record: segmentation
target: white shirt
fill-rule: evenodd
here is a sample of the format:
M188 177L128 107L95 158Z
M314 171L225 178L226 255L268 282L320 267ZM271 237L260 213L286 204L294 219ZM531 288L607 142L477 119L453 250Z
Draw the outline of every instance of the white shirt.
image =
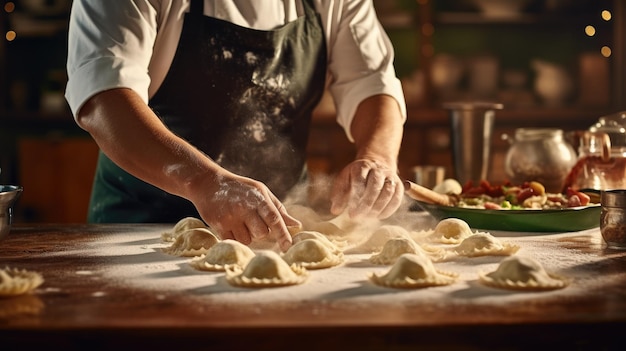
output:
M133 89L147 103L163 82L174 56L182 28L184 14L189 10L189 0L74 0L69 24L68 81L65 95L74 116L90 97L104 90L123 87ZM406 120L406 108L401 85L393 66L394 51L390 41L378 20L371 0L314 0L316 9L320 14L327 44L328 64L328 88L333 98L337 112L337 120L351 140L350 125L358 104L364 99L375 94L388 94L396 99L402 111L402 116ZM241 26L262 30L275 29L304 15L301 0L205 0L204 14L225 20Z

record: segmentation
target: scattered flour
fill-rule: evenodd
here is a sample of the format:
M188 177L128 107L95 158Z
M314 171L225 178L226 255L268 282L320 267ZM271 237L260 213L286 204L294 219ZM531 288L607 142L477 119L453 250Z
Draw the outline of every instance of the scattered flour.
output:
M94 272L110 283L154 292L155 296L167 296L174 293L183 293L200 301L244 304L256 304L266 302L286 302L320 301L325 303L386 304L400 304L419 301L431 301L436 304L446 303L503 304L526 299L554 299L583 293L587 289L601 289L603 285L611 283L611 276L596 274L595 268L608 258L602 254L602 240L598 228L579 232L558 234L491 232L497 238L521 246L516 255L525 255L539 261L546 270L572 279L572 283L564 289L540 292L525 292L501 290L482 285L478 280L478 273L495 271L504 256L456 257L433 263L437 269L458 274L456 283L446 286L412 289L396 289L377 286L368 280L369 273L385 274L391 266L376 265L370 262L371 253L345 254L345 263L326 269L310 270L308 279L302 284L291 286L259 289L236 287L227 283L224 272L210 272L196 270L189 265L191 258L170 256L161 250L170 244L161 240L161 233L172 228L165 225L162 229L155 227L149 231L99 237L97 241L91 242L83 249L70 253L76 255L102 258L101 269ZM424 223L424 234L433 229L416 214L411 230L415 230L419 223ZM591 245L590 250L580 250L580 243ZM88 274L80 271L76 274Z

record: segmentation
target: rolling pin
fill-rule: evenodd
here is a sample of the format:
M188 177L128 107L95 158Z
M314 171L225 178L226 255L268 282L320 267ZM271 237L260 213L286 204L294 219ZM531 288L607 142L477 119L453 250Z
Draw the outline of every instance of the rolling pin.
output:
M408 180L404 180L405 193L411 198L419 201L434 204L448 206L455 206L457 201L457 197L453 195L443 194L434 191L425 187L419 185Z

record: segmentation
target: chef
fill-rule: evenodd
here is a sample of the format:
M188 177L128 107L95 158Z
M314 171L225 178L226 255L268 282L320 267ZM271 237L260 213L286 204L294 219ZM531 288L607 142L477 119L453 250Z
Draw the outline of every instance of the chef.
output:
M331 92L337 111L337 120L356 147L356 158L334 178L331 197L331 212L337 215L346 211L352 219L367 217L388 218L400 206L404 189L397 172L397 160L406 113L401 86L393 67L393 49L377 18L371 0L133 0L122 1L74 0L69 24L66 97L78 125L92 135L100 150L89 210L89 222L175 222L188 215L201 218L224 239L234 239L246 244L255 239L276 241L284 251L292 244L288 227L301 225L281 204L294 186L306 180L305 155L311 114L326 88Z

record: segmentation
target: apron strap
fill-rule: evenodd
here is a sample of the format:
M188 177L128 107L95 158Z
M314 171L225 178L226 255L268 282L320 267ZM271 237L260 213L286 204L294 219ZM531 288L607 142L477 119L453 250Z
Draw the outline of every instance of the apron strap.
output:
M195 14L203 15L204 11L204 0L190 0L190 13Z
M303 0L302 2L306 16L310 18L315 18L317 13L313 2L315 2L312 0Z

